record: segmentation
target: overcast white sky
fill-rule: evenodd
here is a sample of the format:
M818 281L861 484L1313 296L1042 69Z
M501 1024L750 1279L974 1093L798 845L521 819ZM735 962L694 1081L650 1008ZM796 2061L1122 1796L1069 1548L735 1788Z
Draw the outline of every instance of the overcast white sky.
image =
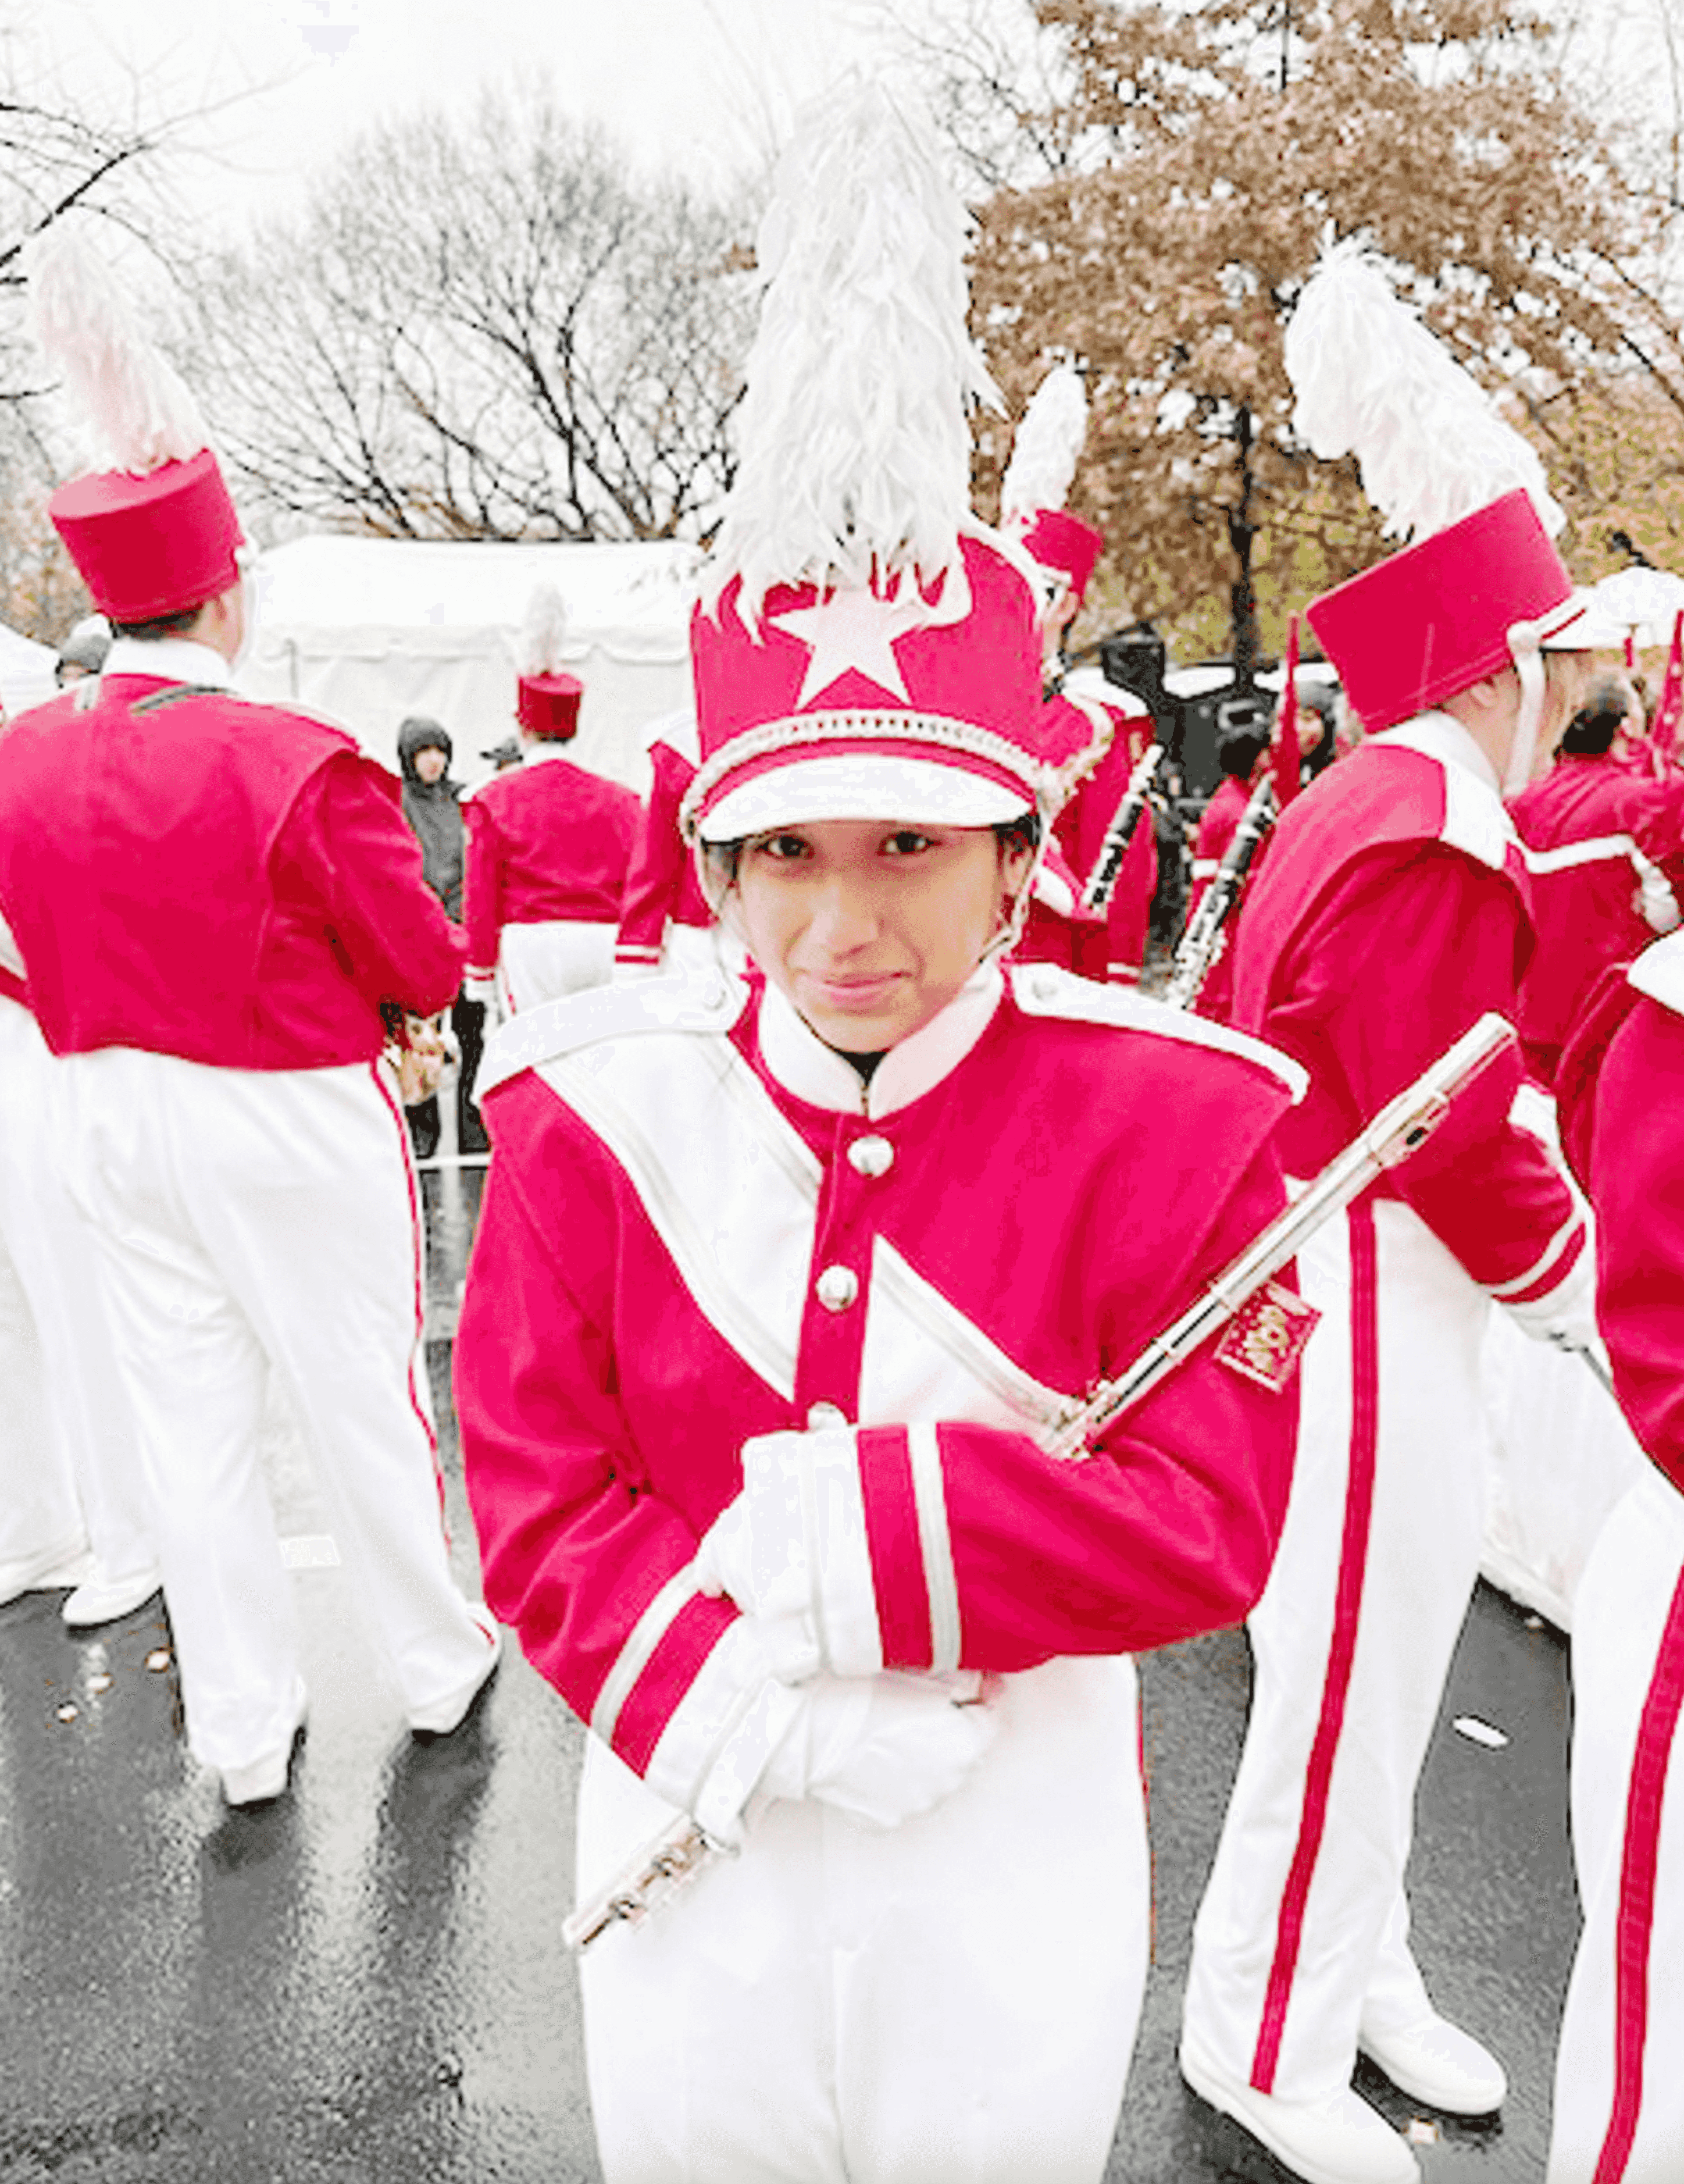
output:
M220 164L202 163L188 185L194 209L232 218L248 208L286 203L303 172L371 118L427 102L460 103L482 84L547 73L564 103L622 132L639 157L709 175L746 163L781 138L791 109L850 65L882 62L887 14L923 16L930 0L25 0L25 35L52 58L66 91L122 103L140 97L155 111L178 112L224 100L237 101L197 131Z

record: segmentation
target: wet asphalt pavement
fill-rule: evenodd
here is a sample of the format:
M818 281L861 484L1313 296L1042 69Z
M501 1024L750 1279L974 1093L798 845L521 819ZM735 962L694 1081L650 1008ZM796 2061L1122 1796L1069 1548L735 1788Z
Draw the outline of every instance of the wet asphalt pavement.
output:
M289 1796L270 1808L233 1813L186 1752L161 1602L87 1636L64 1630L56 1594L31 1594L0 1612L0 2184L586 2184L595 2176L573 1974L559 1932L569 1905L572 1813L583 1731L513 1650L479 1711L454 1738L416 1743L375 1667L344 1571L323 1562L325 1529L300 1457L278 1424L268 1452L282 1533L293 1545L313 1709ZM1504 2056L1513 2087L1500 2120L1478 2126L1420 2118L1415 2132L1428 2184L1541 2179L1547 2145L1552 2046L1577 1925L1566 1832L1567 1658L1558 1635L1482 1587L1465 1631L1424 1788L1411 1890L1418 1953L1439 2001ZM1191 1925L1240 1745L1249 1669L1244 1638L1227 1632L1144 1663L1157 1885L1157 1960L1108 2184L1271 2183L1286 2173L1181 2087L1173 2058ZM455 1556L465 1587L478 1589L449 1400L449 1335L478 1177L428 1177L432 1371ZM1082 1916L1079 1875L1047 1875L1048 1916ZM1449 1724L1469 1714L1507 1734L1500 1749L1469 1741ZM1402 2127L1413 2111L1376 2076L1358 2081Z

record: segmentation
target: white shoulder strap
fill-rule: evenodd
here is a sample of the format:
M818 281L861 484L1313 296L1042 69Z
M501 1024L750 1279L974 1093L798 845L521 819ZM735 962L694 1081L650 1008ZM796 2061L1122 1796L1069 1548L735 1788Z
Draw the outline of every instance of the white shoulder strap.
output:
M488 1045L477 1081L477 1092L487 1092L524 1071L599 1043L646 1033L723 1033L733 1026L749 999L747 984L719 970L684 973L590 989L516 1014L503 1025Z
M1637 990L1680 1015L1684 1015L1684 928L1648 946L1631 966L1627 974L1630 983Z
M1013 1000L1026 1014L1105 1024L1233 1056L1268 1070L1286 1086L1296 1105L1308 1089L1309 1077L1302 1065L1262 1041L1142 995L1136 989L1084 979L1048 963L1011 967Z

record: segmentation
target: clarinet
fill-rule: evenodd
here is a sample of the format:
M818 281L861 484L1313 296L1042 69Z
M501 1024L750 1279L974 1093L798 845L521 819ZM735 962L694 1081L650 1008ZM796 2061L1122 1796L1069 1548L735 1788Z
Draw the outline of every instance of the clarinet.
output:
M1230 844L1177 947L1163 994L1167 1006L1179 1009L1190 1008L1224 944L1227 925L1238 903L1251 863L1277 814L1273 780L1266 776L1253 791Z
M1125 790L1104 837L1100 853L1083 892L1082 906L1090 911L1102 911L1108 904L1138 826L1150 803L1156 777L1165 755L1164 746L1156 743L1148 747L1134 766Z
M1315 1322L1314 1312L1273 1284L1273 1276L1299 1252L1313 1231L1357 1197L1380 1173L1411 1156L1445 1117L1456 1097L1514 1044L1514 1033L1502 1016L1490 1011L1387 1106L1322 1172L1296 1201L1267 1227L1171 1325L1147 1344L1120 1376L1101 1383L1085 1398L1069 1400L1039 1439L1053 1460L1079 1460L1090 1454L1090 1441L1224 1328L1243 1338L1235 1354L1219 1351L1241 1375L1280 1386ZM562 1927L566 1945L583 1952L617 1925L637 1925L718 1855L736 1855L735 1847L720 1842L688 1814L682 1814L609 1886L576 1911ZM1260 1301L1263 1311L1248 1323L1246 1310Z

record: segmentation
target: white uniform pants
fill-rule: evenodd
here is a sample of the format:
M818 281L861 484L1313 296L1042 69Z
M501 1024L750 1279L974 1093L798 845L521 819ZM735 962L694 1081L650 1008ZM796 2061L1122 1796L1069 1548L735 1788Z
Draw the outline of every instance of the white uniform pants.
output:
M117 1581L151 1570L155 1563L150 1505L129 1406L119 1384L100 1292L95 1238L72 1201L64 1168L64 1063L53 1056L28 1010L0 997L0 1084L3 1084L5 1128L0 1144L0 1228L34 1318L46 1373L47 1395L100 1579Z
M612 924L570 921L505 924L499 937L498 973L499 995L505 1013L515 1013L586 989L611 983L617 928Z
M5 1392L0 1412L0 1604L10 1601L79 1556L86 1546L81 1508L72 1482L69 1456L47 1395L47 1374L34 1312L18 1270L14 1253L27 1221L25 1163L18 1157L29 1097L15 1068L0 1054L0 1386ZM25 1013L11 1002L0 1000L0 1012Z
M1549 2184L1674 2184L1684 2175L1684 1738L1676 1730L1684 1680L1684 1498L1656 1471L1634 1486L1604 1527L1578 1589L1573 1638L1572 1823L1575 1864L1585 1921L1568 1993L1557 2067Z
M421 1237L406 1133L393 1092L375 1065L270 1073L208 1068L170 1056L114 1048L68 1061L73 1189L96 1223L115 1351L157 1508L157 1541L181 1677L190 1749L204 1763L225 1770L265 1758L289 1736L298 1688L293 1601L257 1451L270 1362L279 1374L309 1451L335 1540L408 1712L450 1694L484 1665L486 1639L450 1578L421 1344Z
M738 1858L711 1865L638 1929L611 1929L584 1957L582 1975L589 2086L605 2184L1099 2184L1113 2138L1137 2025L1148 1953L1150 1892L1132 1663L1068 1659L1004 1681L1001 1727L974 1777L944 1804L887 1832L866 1828L815 1801L772 1805ZM674 1814L594 1738L590 1741L579 1808L581 1896L605 1886Z
M1296 1262L1302 1291L1324 1315L1304 1355L1301 1431L1286 1524L1268 1586L1249 1625L1256 1669L1250 1721L1235 1791L1196 1925L1185 2011L1186 2031L1207 2059L1234 2079L1290 2100L1315 2100L1349 2083L1361 2018L1374 2030L1401 2029L1430 2006L1408 1948L1403 1886L1417 1783L1477 1568L1481 1529L1480 1346L1489 1302L1414 1212L1396 1201L1364 1200L1324 1226Z

